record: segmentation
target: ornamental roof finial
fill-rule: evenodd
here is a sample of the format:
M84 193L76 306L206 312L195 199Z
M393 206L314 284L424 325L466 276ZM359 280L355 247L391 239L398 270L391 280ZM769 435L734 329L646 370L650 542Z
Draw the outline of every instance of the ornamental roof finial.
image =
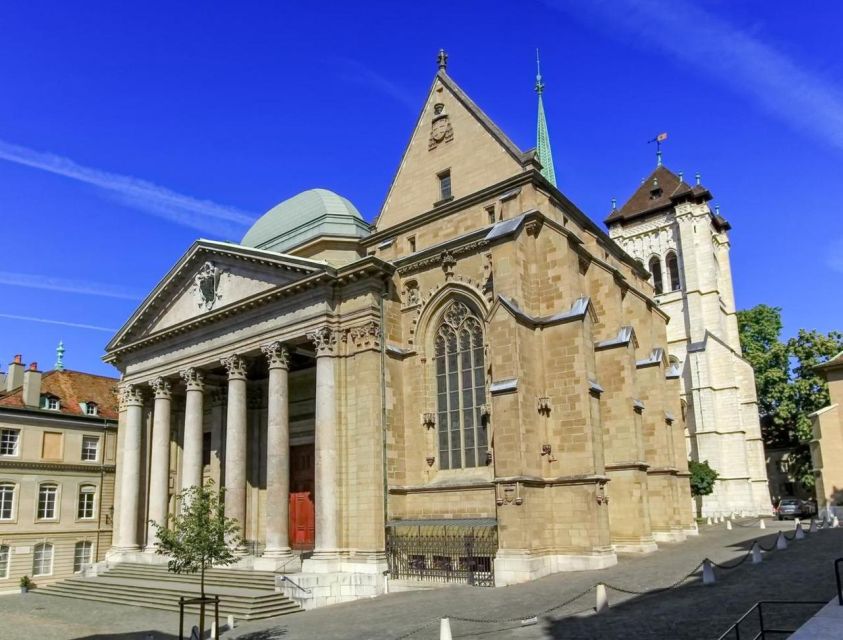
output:
M447 66L448 55L442 47L439 51L437 58L438 69L441 71L446 71Z
M64 371L63 358L64 352L65 354L65 349L63 345L63 341L60 340L56 349L57 358L54 367L55 370L60 371Z
M540 96L543 92L544 86L542 79L540 71L540 63L539 50L537 47L536 51L537 71L536 79L535 90Z
M542 166L541 173L553 186L557 186L556 183L555 172L547 124L544 110L542 97L544 86L541 79L540 68L539 50L537 48L537 72L535 90L538 96L537 139L536 148L539 161Z

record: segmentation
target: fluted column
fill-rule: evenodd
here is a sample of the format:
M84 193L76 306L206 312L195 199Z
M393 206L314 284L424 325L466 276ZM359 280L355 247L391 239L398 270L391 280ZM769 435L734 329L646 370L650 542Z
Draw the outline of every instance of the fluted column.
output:
M160 377L149 382L154 392L153 421L149 478L149 503L146 552L154 552L157 539L153 522L166 527L169 508L169 478L170 474L169 463L171 424L171 384L167 379Z
M202 486L203 460L203 429L204 377L201 371L194 368L190 368L179 372L186 385L185 420L182 471L182 490L195 486Z
M337 516L338 506L338 445L335 376L335 351L337 340L336 332L330 328L324 327L308 335L308 339L316 346L315 451L315 472L316 522L314 559L333 559L338 557L338 521Z
M137 551L139 547L138 539L139 499L140 488L139 484L141 456L141 440L143 409L143 397L141 392L135 385L127 384L122 387L120 394L121 401L126 410L121 471L121 499L117 549L121 551Z
M268 391L268 404L266 492L266 547L263 556L273 558L288 557L292 555L289 543L288 521L289 517L289 480L290 476L288 382L289 350L278 341L261 347L268 361L269 370Z
M227 411L225 459L225 515L236 520L241 528L240 536L245 539L247 429L247 398L246 361L238 355L233 355L221 361L228 373ZM244 546L237 550L243 552Z

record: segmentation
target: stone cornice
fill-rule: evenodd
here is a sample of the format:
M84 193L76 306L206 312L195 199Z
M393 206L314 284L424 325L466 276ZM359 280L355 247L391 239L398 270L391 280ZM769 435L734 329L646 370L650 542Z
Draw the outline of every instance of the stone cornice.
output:
M602 484L611 481L606 475L593 474L549 477L531 476L522 475L507 477L499 477L494 479L494 484L506 484L518 482L527 486L534 486L539 487L543 486L564 485Z
M411 256L397 260L398 272L401 277L432 267L440 265L444 267L457 256L481 250L489 245L490 241L485 238L490 228L484 228L479 230L445 243L431 247Z
M606 464L604 468L608 471L635 470L646 471L649 469L649 465L643 461L630 461L628 462L622 462L611 464Z
M402 495L410 493L433 493L453 491L490 490L494 488L494 483L489 480L483 480L479 481L467 481L450 484L436 484L410 485L389 487L388 492L392 494Z
M81 464L44 462L24 461L18 460L0 459L0 469L19 469L45 471L62 471L92 473L98 473L102 471L106 473L115 473L116 465L105 465L95 464L87 465Z

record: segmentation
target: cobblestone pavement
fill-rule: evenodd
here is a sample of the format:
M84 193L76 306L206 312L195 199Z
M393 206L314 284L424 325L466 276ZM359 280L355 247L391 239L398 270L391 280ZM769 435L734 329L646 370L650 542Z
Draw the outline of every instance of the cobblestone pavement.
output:
M455 586L429 591L398 593L268 620L245 623L221 635L224 640L352 639L391 640L434 640L439 637L439 617L451 615L453 638L508 639L596 639L627 638L680 640L715 639L759 599L830 600L836 591L832 560L843 555L843 529L817 532L783 550L767 553L760 567L747 560L732 570L716 569L718 584L701 586L698 573L672 590L644 596L609 590L611 609L606 615L593 615L594 584L601 582L630 591L644 591L669 586L690 573L705 556L720 564L734 564L746 554L755 538L772 547L778 527L792 533L793 524L768 522L768 530L737 526L730 532L720 525L702 527L700 536L679 544L662 544L658 552L644 556L622 557L618 565L601 571L556 574L525 584L496 589ZM11 640L37 638L47 640L114 638L125 640L163 640L175 637L178 623L177 614L34 594L0 596L0 639ZM790 607L781 623L796 627L820 607ZM521 620L552 609L528 627ZM559 607L584 591L585 595Z

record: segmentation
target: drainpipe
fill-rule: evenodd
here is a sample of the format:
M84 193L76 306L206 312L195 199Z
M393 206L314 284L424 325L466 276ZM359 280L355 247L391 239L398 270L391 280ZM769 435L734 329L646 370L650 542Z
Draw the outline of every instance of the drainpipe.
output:
M388 521L388 480L387 457L387 419L386 396L386 339L385 308L384 301L389 289L389 283L385 280L379 306L381 329L382 333L381 340L381 393L382 451L383 498L384 533L386 534L386 524Z

